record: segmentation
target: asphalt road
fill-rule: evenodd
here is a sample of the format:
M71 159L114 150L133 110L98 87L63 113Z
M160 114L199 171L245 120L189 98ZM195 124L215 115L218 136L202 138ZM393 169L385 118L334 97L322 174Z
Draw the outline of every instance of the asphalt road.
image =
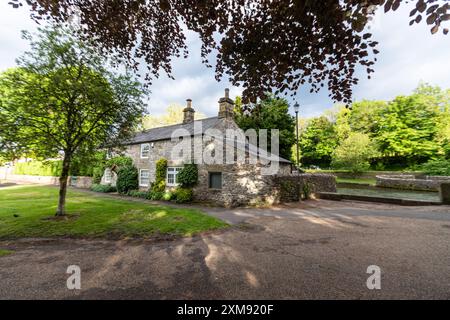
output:
M163 242L132 240L110 241L76 240L41 240L1 241L0 247L14 250L13 254L0 258L0 299L7 299L196 299L351 299L450 299L450 207L407 207L347 202L333 202L321 200L298 205L264 209L207 209L210 214L224 218L235 224L228 231ZM81 270L81 290L69 290L66 286L68 265L78 265ZM381 290L369 290L366 285L367 269L372 264L381 268Z

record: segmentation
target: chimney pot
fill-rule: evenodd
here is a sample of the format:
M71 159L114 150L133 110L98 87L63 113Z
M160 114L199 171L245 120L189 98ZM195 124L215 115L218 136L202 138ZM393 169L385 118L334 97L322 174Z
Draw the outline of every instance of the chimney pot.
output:
M234 110L233 112L234 106L234 102L229 96L229 90L227 87L225 90L225 96L219 100L219 110L218 117L220 118L233 119L234 115Z
M183 118L183 124L185 124L190 123L194 121L194 117L195 111L192 107L192 101L191 99L187 99L187 106L183 110L184 117Z

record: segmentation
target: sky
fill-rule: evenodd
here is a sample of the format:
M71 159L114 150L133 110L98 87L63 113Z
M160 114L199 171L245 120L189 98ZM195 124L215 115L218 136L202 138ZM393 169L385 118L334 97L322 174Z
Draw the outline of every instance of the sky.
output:
M445 88L450 88L450 35L444 36L441 31L437 34L431 35L429 26L423 23L418 25L409 26L409 6L404 5L398 11L386 14L380 9L371 24L370 31L379 43L378 62L374 65L375 73L368 80L363 68L357 71L360 76L360 83L353 88L353 101L365 99L390 100L399 95L406 95L412 92L421 81ZM194 109L210 117L218 113L218 101L224 94L224 89L228 87L232 98L241 94L243 88L231 86L224 78L220 83L215 80L213 69L208 68L201 63L200 52L200 42L195 34L189 33L187 38L190 54L188 59L181 58L173 60L173 73L175 81L164 75L153 81L148 104L150 114L162 114L168 105L173 104L184 105L187 98L192 99ZM30 18L26 6L15 10L3 0L0 4L0 71L16 66L15 59L28 48L27 42L21 39L21 30L34 31L37 26ZM300 105L300 117L311 117L320 115L325 110L333 107L334 103L328 96L328 91L324 88L318 93L309 93L309 87L304 87L297 92L294 98ZM293 99L288 97L289 102L293 106Z

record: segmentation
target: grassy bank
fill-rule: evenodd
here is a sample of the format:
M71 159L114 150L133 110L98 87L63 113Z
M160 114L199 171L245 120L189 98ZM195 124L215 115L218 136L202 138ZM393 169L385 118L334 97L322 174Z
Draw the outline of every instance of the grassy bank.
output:
M364 184L375 185L376 183L376 179L374 178L341 178L337 177L336 180L337 183L347 183Z
M174 208L124 200L112 199L100 195L96 196L86 193L69 190L67 201L67 216L60 218L53 217L56 210L58 189L53 187L39 186L15 186L0 188L0 239L11 239L27 237L145 237L173 235L178 236L189 236L200 232L222 228L228 226L224 222L194 209Z

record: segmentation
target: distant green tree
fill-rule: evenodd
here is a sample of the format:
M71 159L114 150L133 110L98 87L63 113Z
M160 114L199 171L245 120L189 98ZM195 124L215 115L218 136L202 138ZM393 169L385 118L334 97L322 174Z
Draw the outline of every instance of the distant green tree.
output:
M376 145L372 142L367 134L357 132L353 132L337 146L332 155L332 160L331 167L338 169L344 169L351 170L354 174L368 170L370 166L370 160L378 155Z
M375 101L365 100L361 100L363 101L356 102L352 104L350 109L347 109L347 119L349 127L352 132L358 132L365 133L372 137L377 134L377 132L379 125L381 114L388 104L387 102L374 100Z
M180 105L174 105L169 105L166 109L164 114L158 115L152 115L152 114L144 116L143 121L143 129L151 129L157 127L165 126L182 123L183 119L183 111L184 107ZM195 114L195 120L203 119L207 117L203 113L196 111Z
M301 153L301 162L303 166L316 165L323 167L329 167L331 162L331 157L334 150L338 144L338 139L335 124L330 121L326 116L311 119L306 128L302 131L299 142Z
M235 121L242 130L253 129L258 133L260 129L278 129L280 134L279 147L279 155L284 158L290 160L292 155L291 152L292 147L295 143L295 118L289 114L289 105L286 99L280 98L270 95L267 98L254 105L248 106L243 106L239 97L236 99L235 108ZM270 147L270 137L267 145Z
M395 161L404 165L411 165L421 163L431 158L439 153L441 148L437 140L439 129L437 125L441 112L438 105L436 105L430 97L422 94L414 94L410 96L401 96L397 97L382 110L378 122L378 127L374 138L379 146L382 156L386 159L394 159Z

